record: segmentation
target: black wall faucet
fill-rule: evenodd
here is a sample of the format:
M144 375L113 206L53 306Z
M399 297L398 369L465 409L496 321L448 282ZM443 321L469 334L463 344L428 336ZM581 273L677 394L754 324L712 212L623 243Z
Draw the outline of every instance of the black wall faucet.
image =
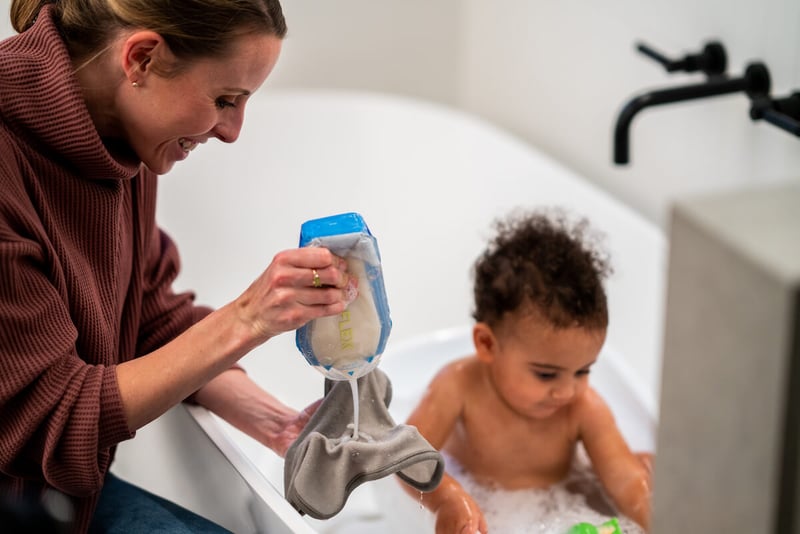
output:
M681 60L673 61L643 44L637 46L638 51L663 64L669 73L680 69L687 72L702 71L707 75L706 81L696 84L650 91L634 97L625 104L619 114L614 131L613 159L616 164L628 164L630 157L630 126L633 119L641 110L658 105L740 92L746 93L751 99L764 101L770 90L770 77L766 66L759 62L749 63L742 77L732 78L724 74L727 64L727 56L724 48L719 42L711 42L706 45L701 53L688 55ZM770 106L765 104L758 112L766 114L762 117L767 118Z
M796 136L800 136L800 92L793 92L790 96L782 98L774 99L766 95L753 99L750 111L750 117L754 120L762 119Z

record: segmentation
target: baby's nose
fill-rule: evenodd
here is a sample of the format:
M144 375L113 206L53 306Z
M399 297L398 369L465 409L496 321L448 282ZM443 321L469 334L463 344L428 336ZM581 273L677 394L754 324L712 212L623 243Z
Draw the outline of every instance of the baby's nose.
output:
M574 384L570 383L568 384L564 384L553 388L552 393L552 397L557 400L567 400L573 397L575 392Z

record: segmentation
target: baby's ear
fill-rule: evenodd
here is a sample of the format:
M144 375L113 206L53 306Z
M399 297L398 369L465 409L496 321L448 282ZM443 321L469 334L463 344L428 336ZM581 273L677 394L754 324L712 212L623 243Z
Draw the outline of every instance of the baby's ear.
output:
M495 358L498 347L498 343L493 331L489 325L480 321L473 326L473 341L478 359L485 363L491 363Z

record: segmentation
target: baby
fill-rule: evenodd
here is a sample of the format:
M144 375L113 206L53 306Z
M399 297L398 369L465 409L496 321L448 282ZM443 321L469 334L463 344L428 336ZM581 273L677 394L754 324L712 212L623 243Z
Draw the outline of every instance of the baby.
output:
M478 482L505 489L544 488L563 480L570 471L578 443L582 442L596 475L619 512L649 529L650 511L650 456L633 454L619 431L609 407L589 384L589 375L604 343L608 321L606 297L602 282L610 270L604 258L585 242L586 221L571 226L563 214L541 212L514 216L496 223L497 233L474 267L475 324L473 328L474 355L449 363L434 377L421 401L406 422L417 427L432 446L444 451ZM476 501L447 473L436 491L422 495L422 503L436 515L436 534L487 532L486 521Z

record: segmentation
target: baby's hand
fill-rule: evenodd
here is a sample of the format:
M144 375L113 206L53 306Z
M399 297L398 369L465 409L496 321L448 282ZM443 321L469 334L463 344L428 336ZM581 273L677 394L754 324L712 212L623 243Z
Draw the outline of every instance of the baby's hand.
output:
M462 491L454 495L441 504L436 513L436 534L488 534L488 529L486 521L480 509L473 499L466 493Z

